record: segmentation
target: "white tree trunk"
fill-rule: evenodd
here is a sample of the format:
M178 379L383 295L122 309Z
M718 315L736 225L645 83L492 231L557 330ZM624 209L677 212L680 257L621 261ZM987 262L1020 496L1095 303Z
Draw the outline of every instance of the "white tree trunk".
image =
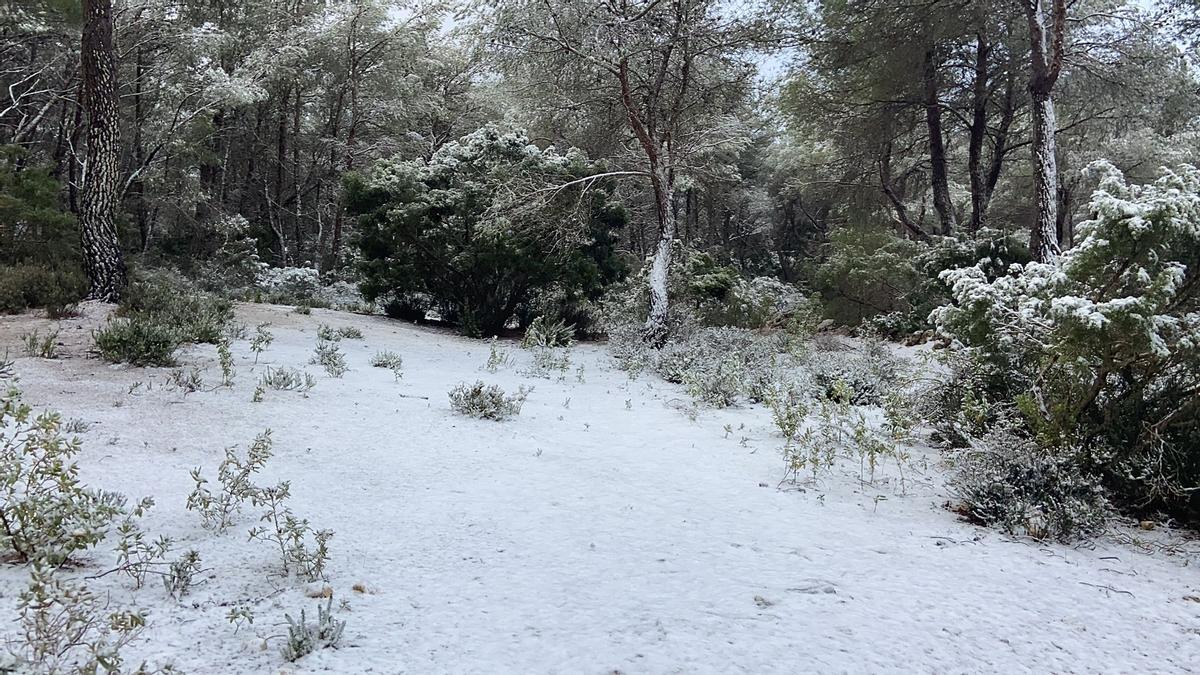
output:
M660 227L659 238L652 261L648 283L649 287L649 310L644 330L644 337L651 345L660 346L667 339L669 310L668 281L673 243L676 235L676 220L674 212L671 208L673 189L666 171L659 167L655 172L654 181Z
M1055 135L1056 131L1056 117L1052 97L1035 97L1032 105L1033 127L1033 154L1035 190L1037 213L1034 227L1031 234L1031 251L1036 260L1047 262L1061 254L1057 233L1057 172Z

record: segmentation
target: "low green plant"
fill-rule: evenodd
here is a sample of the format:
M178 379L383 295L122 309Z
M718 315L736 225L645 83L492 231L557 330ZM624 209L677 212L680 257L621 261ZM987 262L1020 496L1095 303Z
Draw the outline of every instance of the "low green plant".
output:
M255 364L257 364L260 356L272 343L274 339L274 335L268 329L269 323L261 323L256 326L255 334L250 341L250 349L255 353Z
M235 374L235 367L230 342L227 338L217 344L218 359L222 374L222 386L228 387L232 387Z
M391 370L396 380L401 380L403 373L403 359L399 354L389 351L382 351L377 353L371 358L370 365L377 368L385 368Z
M511 366L513 362L511 355L505 350L500 348L497 337L493 337L488 341L489 345L489 356L484 368L490 373L494 373L502 368Z
M66 439L61 432L61 416L49 412L34 416L32 409L22 401L18 391L11 389L0 396L0 557L23 563L40 561L52 566L60 565L103 540L115 518L122 513L124 502L119 495L97 491L86 487L80 480L78 466L72 461L82 448L79 439Z
M172 371L168 376L167 384L182 391L185 395L199 391L203 388L203 375L199 368L194 366L189 370L177 369Z
M268 367L261 377L259 383L259 391L267 388L277 390L307 392L315 386L316 382L312 375L298 369L284 367L276 368Z
M224 338L227 328L233 319L233 305L229 300L198 290L187 280L166 272L139 272L122 296L117 312L119 316L143 319L171 329L175 332L180 343L202 343L217 344Z
M290 496L290 483L285 481L275 486L258 488L251 493L251 501L254 505L265 509L260 518L261 525L250 530L248 538L271 544L278 552L281 572L284 576L295 577L307 581L316 581L324 578L325 568L329 557L328 542L334 534L332 530L318 530L311 528L307 520L294 515L287 503Z
M33 357L38 357L46 359L53 359L57 357L58 338L60 331L56 329L43 336L37 329L24 334L22 338L26 355Z
M225 457L218 466L217 476L218 484L215 494L210 488L208 480L203 477L202 468L198 467L190 473L195 486L187 499L187 509L199 513L204 528L222 532L231 526L244 503L253 499L258 489L251 480L262 469L271 455L271 431L267 430L255 438L244 458L239 456L236 447L225 448Z
M175 363L174 355L181 343L176 332L167 326L147 318L113 318L92 334L96 348L103 359L115 363L127 363L137 366L169 366Z
M14 672L54 675L62 673L120 673L123 665L121 650L138 636L146 625L145 613L136 610L107 612L107 602L94 594L84 585L67 581L51 567L36 564L31 568L29 586L18 595L18 636L10 648L19 665Z
M321 366L330 377L341 378L349 369L345 362L345 358L339 347L338 339L329 340L319 336L314 355L308 363Z
M497 421L502 421L519 414L528 394L533 390L520 387L514 395L506 395L503 389L496 385L487 385L480 380L472 384L461 383L449 392L450 404L453 411L466 416Z
M315 623L309 622L302 608L298 621L289 615L284 615L289 626L285 642L280 649L281 656L288 662L294 662L302 657L319 649L330 648L337 648L345 628L345 621L336 621L332 615L332 597L329 597L324 605L318 605L318 617Z
M521 342L521 347L525 349L569 347L575 345L575 329L561 320L553 321L544 316L539 316L530 323Z

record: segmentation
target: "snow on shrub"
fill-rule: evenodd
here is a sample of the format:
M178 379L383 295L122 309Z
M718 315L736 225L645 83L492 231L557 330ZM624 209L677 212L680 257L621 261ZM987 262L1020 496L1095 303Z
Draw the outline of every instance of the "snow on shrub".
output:
M308 267L271 267L264 264L259 270L255 278L255 284L264 294L269 301L285 304L296 304L302 301L309 301L317 296L321 288L321 280L318 270Z
M0 558L21 562L41 561L53 566L62 565L75 554L91 547L103 540L115 518L122 513L123 497L87 488L79 479L79 469L72 460L81 450L79 439L66 439L61 432L61 418L56 412L34 416L31 408L22 402L20 394L14 387L0 396Z
M994 410L1018 410L1020 434L1054 455L1068 447L1081 472L1102 475L1116 500L1130 507L1158 506L1194 515L1200 480L1200 285L1200 170L1186 165L1148 185L1130 185L1112 165L1097 162L1090 170L1101 178L1088 206L1093 218L1076 226L1079 243L1051 262L1010 266L1008 274L991 280L981 265L942 273L951 288L954 304L938 309L931 316L940 330L968 353L982 385L979 393Z
M886 344L874 333L868 329L863 329L861 348L852 351L832 350L813 350L803 360L803 365L811 375L818 394L823 397L833 399L847 398L846 402L858 405L879 405L887 394L902 387L907 364L901 359L895 356Z
M449 392L450 406L455 412L469 417L502 421L519 414L526 398L532 390L520 387L514 395L506 395L503 389L496 385L487 385L480 380L471 385L462 382Z
M1045 451L1029 439L996 430L970 447L955 454L949 487L960 502L960 511L969 519L1014 534L1067 542L1095 533L1102 529L1108 517L1107 501L1097 479L1084 473L1069 450Z

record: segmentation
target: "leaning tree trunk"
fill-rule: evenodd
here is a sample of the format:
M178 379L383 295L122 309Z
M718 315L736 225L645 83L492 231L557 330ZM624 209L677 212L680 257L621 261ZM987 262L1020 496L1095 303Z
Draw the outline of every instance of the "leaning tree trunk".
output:
M117 301L126 283L126 269L119 243L115 220L119 197L119 160L120 146L115 54L113 46L112 0L83 0L85 23L82 36L81 64L83 75L84 105L88 115L88 131L85 161L84 183L79 213L84 264L89 282L88 298L111 302Z
M667 170L660 166L654 169L651 177L656 203L656 209L660 228L658 240L652 261L648 283L650 296L648 316L644 328L644 336L647 342L655 346L662 346L668 335L668 314L669 306L668 283L672 249L677 227L675 211L671 208L673 197L673 188Z

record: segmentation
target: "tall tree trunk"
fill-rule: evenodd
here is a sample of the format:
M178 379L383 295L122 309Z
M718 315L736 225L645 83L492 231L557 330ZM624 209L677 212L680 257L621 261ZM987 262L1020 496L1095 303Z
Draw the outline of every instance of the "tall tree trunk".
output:
M925 53L924 61L923 78L925 98L924 103L929 140L929 154L931 166L931 183L934 205L939 217L941 235L951 235L956 228L956 220L948 186L948 174L942 129L941 108L939 98L937 63L935 51L931 49Z
M977 30L972 92L972 117L969 131L968 158L968 169L971 192L971 213L970 230L975 233L985 225L988 198L982 158L984 142L987 132L988 72L988 59L991 49L987 34L986 15L981 8L977 12L979 22Z
M1030 246L1035 259L1045 262L1054 259L1061 251L1057 235L1057 208L1056 119L1052 93L1062 67L1066 21L1066 0L1023 0L1030 32L1031 48L1031 76L1030 83L1033 135L1032 151L1036 209L1036 215L1031 229ZM1051 15L1047 16L1046 3L1051 4Z
M83 0L85 23L82 35L81 63L83 75L84 103L88 116L88 132L84 183L79 214L84 265L89 282L88 298L111 302L118 300L127 280L126 268L120 247L115 221L120 188L119 164L120 146L115 54L113 42L112 0Z

